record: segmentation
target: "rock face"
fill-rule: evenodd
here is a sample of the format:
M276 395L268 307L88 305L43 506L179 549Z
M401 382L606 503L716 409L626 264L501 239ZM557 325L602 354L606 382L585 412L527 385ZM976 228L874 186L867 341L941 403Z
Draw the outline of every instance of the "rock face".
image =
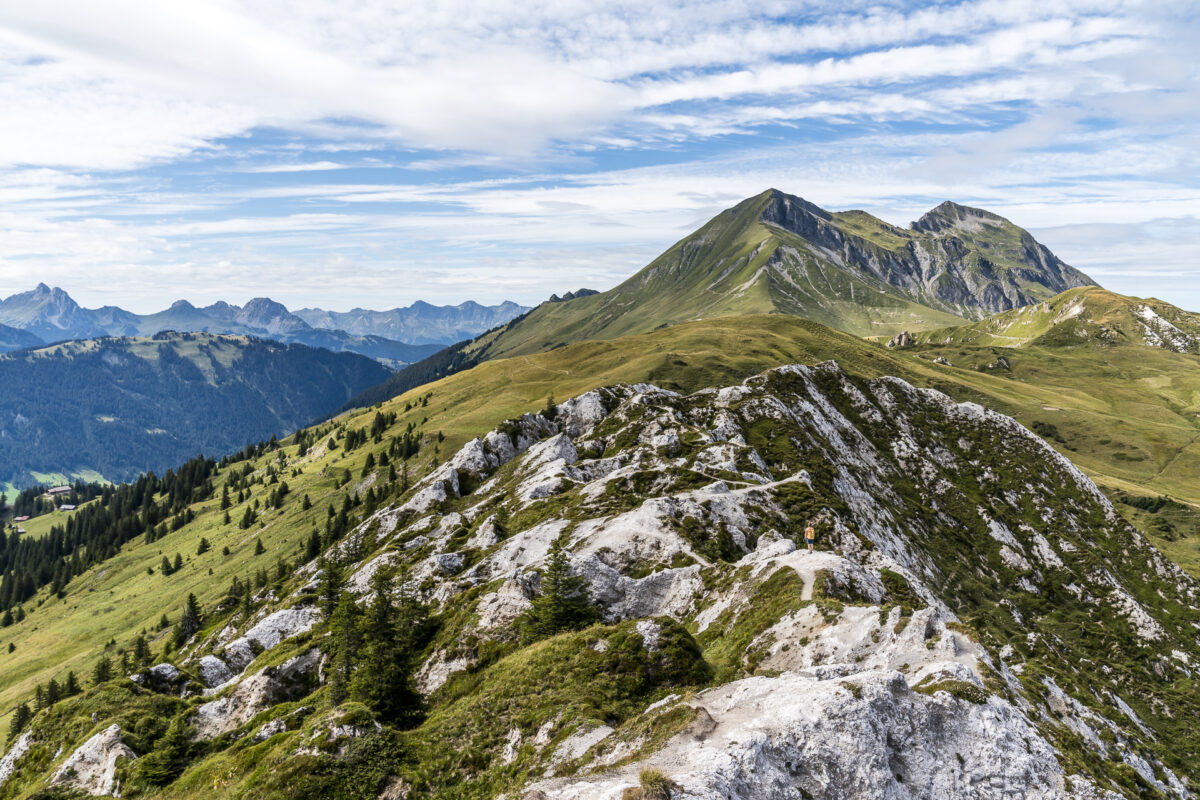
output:
M32 735L29 731L25 731L12 743L8 750L0 760L0 787L2 787L15 772L20 761L28 751L31 745Z
M903 331L892 338L885 344L889 348L902 348L911 346L915 341L908 331Z
M136 754L121 741L120 727L114 724L90 738L67 758L50 779L51 784L80 790L92 796L113 795L116 789L115 776L118 759L136 759Z
M242 680L227 696L201 705L192 720L200 738L212 738L233 730L252 719L256 715L276 704L304 696L313 688L321 653L315 648L276 667L268 667Z
M606 622L634 618L646 649L656 647L656 615L690 623L702 643L743 635L735 679L688 701L698 720L655 753L644 753L645 741L597 720L580 722L576 733L542 755L547 770L577 773L527 787L551 799L620 797L646 765L661 770L694 798L1038 797L1110 798L1110 758L1166 796L1188 797L1178 762L1166 763L1147 736L1172 724L1168 715L1145 718L1186 702L1174 684L1198 658L1199 588L1120 519L1104 496L1076 467L1010 418L889 378L857 382L831 364L779 368L731 387L683 396L650 386L614 387L562 404L552 426L536 443L498 450L480 440L457 459L456 483L437 473L415 488L415 498L437 481L455 510L451 526L413 506L380 511L394 541L421 541L427 563L442 563L454 532L483 550L469 569L419 571L435 603L450 604L469 587L502 581L476 600L457 649L436 652L421 670L421 690L432 693L451 673L473 666L476 642L504 636L539 588L538 573L553 541L561 538ZM1085 628L1128 631L1105 663L1161 663L1163 675L1138 682L1137 723L1114 702L1097 710L1094 693L1125 697L1131 688L1094 671L1078 683L1078 664L1095 656L1089 636L1076 636L1054 622L1062 612L1087 620ZM508 763L548 720L532 721L496 745L496 763ZM501 509L526 521L502 539L475 534ZM809 520L819 528L817 553L795 545ZM679 706L678 702L644 711L644 723ZM640 753L629 767L611 773L607 767ZM1060 757L1066 741L1075 742L1070 761Z

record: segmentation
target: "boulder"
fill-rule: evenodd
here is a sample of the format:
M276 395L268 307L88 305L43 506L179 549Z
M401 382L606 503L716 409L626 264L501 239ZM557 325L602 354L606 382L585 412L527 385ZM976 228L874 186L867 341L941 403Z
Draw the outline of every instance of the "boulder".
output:
M234 677L233 673L225 662L213 655L204 655L198 662L198 670L200 679L207 686L212 688L222 685Z
M240 682L229 695L201 705L192 720L200 738L209 739L236 729L263 711L279 703L297 699L309 693L314 685L321 652L315 648L291 659L277 667L267 667Z

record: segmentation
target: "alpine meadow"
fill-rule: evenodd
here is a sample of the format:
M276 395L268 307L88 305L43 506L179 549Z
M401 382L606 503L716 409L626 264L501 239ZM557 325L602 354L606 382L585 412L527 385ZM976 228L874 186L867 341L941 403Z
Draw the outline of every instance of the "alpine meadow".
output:
M1186 2L784 2L760 9L726 0L552 4L196 2L184 5L53 0L0 10L0 94L6 111L0 146L0 800L946 800L1186 800L1200 793L1200 320L1200 188L1193 131L1200 120L1200 17Z

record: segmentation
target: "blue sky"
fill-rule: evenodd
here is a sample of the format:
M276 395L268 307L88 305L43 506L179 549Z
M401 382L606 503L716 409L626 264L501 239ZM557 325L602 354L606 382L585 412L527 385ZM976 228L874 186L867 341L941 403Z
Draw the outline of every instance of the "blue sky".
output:
M1112 289L1200 309L1200 17L1190 2L983 1L915 4L879 2L613 2L562 0L539 10L517 2L313 2L190 0L186 3L41 0L0 5L0 297L44 282L62 286L85 305L117 304L146 313L182 297L200 303L268 295L292 307L390 307L414 302L537 302L553 292L613 286L719 210L772 185L831 209L863 208L901 226L945 199L988 208L1031 230L1058 255Z

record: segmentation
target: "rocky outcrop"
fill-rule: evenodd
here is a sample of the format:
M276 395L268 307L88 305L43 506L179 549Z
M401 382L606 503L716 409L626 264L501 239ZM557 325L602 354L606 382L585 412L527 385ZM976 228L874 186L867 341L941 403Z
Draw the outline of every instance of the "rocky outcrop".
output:
M199 706L192 720L199 738L212 738L236 729L261 712L279 703L305 696L314 688L321 653L315 648L276 667L267 667L240 681L228 695Z
M912 335L907 331L903 331L892 338L885 344L889 348L903 348L912 346L914 342Z
M25 731L13 741L8 750L0 760L0 788L14 775L20 761L30 749L32 742L32 735L29 731Z
M90 738L67 758L50 779L50 784L79 790L93 796L105 796L117 793L116 772L119 759L136 759L135 752L123 743L119 726L114 724Z

